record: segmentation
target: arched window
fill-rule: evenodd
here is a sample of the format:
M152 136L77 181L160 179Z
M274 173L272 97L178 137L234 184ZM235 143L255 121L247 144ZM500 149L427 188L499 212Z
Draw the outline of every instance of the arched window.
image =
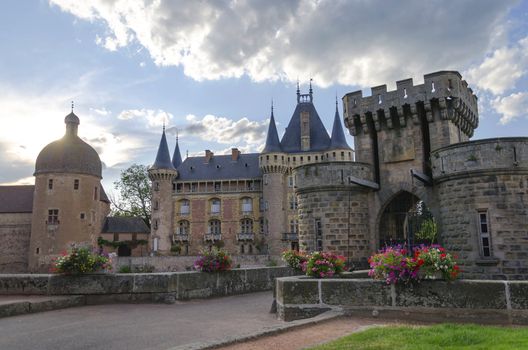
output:
M253 233L253 220L249 219L244 219L240 221L241 228L241 233Z
M241 199L241 203L242 213L247 214L251 213L253 209L252 208L252 198L246 197L245 197Z
M211 220L209 221L208 232L209 234L218 235L222 234L221 233L221 224L220 220Z
M210 208L211 214L219 214L220 212L221 204L220 199L216 198L210 200Z
M190 232L190 225L189 221L185 220L182 220L178 222L176 233L178 235L188 235Z
M190 211L190 201L186 199L184 199L179 202L180 204L180 214L183 215L189 215Z

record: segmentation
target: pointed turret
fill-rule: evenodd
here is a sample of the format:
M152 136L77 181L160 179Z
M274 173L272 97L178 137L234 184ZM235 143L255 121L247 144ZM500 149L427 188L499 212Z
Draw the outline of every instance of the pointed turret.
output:
M264 153L277 152L282 152L282 151L274 118L273 107L273 102L272 104L271 111L271 115L270 122L267 135L266 143L264 148L262 152Z
M331 137L330 149L351 149L347 143L344 132L342 127L341 120L338 109L338 103L336 98L336 108Z
M156 158L154 163L150 169L167 169L174 170L175 168L171 160L167 142L165 132L165 127L163 127L162 137L161 138Z
M173 155L172 159L172 163L174 167L174 168L178 168L181 165L182 161L182 160L179 147L178 136L176 138L176 144Z

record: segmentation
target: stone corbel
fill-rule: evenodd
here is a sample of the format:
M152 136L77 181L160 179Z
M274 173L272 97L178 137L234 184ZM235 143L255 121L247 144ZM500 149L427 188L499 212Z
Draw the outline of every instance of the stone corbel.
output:
M366 134L368 134L369 130L367 122L367 116L364 112L364 114L360 115L360 120L363 131Z
M416 106L417 105L414 104L410 105L411 115L411 116L414 125L419 125L419 120Z
M377 111L373 113L372 114L373 119L374 123L374 126L376 131L380 131L381 128L380 125L378 112Z
M402 106L398 106L397 108L397 112L399 120L399 123L401 127L405 127L406 125L406 121L404 111Z
M390 108L389 110L388 108L384 110L384 114L386 121L388 129L392 129L393 128L393 124L390 112Z
M426 115L426 118L428 122L433 122L433 115L432 113L430 101L425 101L424 103L424 107Z

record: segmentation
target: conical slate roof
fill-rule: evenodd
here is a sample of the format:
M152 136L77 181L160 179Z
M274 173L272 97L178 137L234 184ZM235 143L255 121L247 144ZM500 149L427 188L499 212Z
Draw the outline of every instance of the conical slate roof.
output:
M176 140L176 144L173 155L172 159L172 163L174 167L174 168L178 168L182 163L182 160L179 147L178 138Z
M151 168L152 169L170 169L174 170L175 169L172 163L169 151L165 133L165 129L164 127L157 154L155 161Z
M351 149L347 143L344 132L342 127L341 120L339 114L336 100L336 110L333 124L331 140L330 149Z
M286 152L302 152L301 141L301 112L308 112L310 117L309 121L310 133L310 147L309 151L323 151L328 149L330 145L330 138L327 131L322 122L312 102L302 102L298 103L286 130L286 131L280 143L283 151Z
M278 135L274 118L273 110L273 106L272 108L270 122L267 135L266 143L264 148L262 152L264 153L275 152L282 152L281 146Z

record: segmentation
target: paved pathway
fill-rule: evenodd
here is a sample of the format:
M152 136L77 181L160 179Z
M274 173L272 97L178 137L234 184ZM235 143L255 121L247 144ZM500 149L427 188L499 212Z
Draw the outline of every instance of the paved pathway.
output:
M284 324L276 319L274 314L269 313L272 300L272 292L263 292L222 298L181 302L172 305L158 304L119 304L86 306L4 318L0 319L0 349L20 350L31 349L43 349L58 350L63 349L124 350L184 348L193 343L218 341L234 336L241 336L271 328Z

